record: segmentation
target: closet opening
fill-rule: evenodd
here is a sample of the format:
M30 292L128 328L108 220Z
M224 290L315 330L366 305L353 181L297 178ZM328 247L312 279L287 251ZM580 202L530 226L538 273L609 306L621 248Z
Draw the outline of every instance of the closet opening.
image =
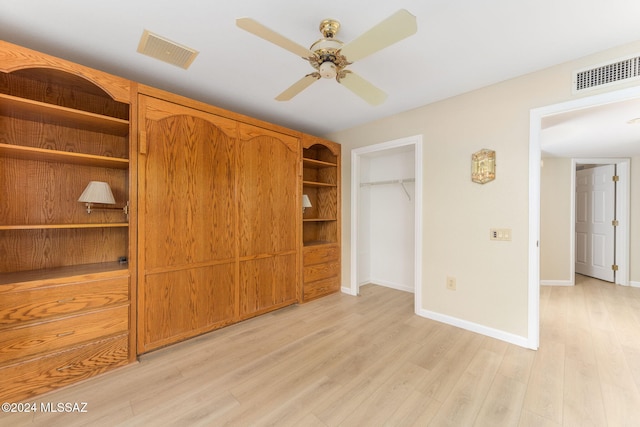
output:
M417 313L421 305L422 185L422 136L415 136L360 148L352 151L351 190L351 283L350 294L357 295L361 285L374 284L414 293L414 308Z

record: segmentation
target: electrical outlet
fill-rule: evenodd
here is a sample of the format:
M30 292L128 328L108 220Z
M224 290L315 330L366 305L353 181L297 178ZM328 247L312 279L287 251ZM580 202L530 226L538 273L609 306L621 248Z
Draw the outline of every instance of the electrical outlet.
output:
M446 283L446 285L447 289L452 290L456 290L456 281L455 277L447 276Z

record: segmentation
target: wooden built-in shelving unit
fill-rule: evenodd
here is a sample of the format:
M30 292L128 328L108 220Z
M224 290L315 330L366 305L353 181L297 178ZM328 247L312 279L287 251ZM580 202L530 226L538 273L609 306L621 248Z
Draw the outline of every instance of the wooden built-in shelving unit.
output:
M302 160L303 172L302 193L308 196L312 206L305 209L303 216L303 300L307 301L340 290L340 283L340 165L340 146L332 142L314 138L303 139L303 155Z
M133 362L137 355L252 317L340 290L340 145L39 53L0 40L0 400L16 403ZM118 207L128 205L128 215L120 209L88 209L77 200L90 181L109 182ZM302 194L308 195L313 205L301 214Z
M118 205L127 204L131 195L130 82L113 76L0 41L0 201L0 363L0 396L3 401L19 401L129 363L135 359L135 313L129 308L133 295L129 259L132 242L130 222L122 210L97 211L87 214L84 204L76 201L89 181L105 181L110 184Z

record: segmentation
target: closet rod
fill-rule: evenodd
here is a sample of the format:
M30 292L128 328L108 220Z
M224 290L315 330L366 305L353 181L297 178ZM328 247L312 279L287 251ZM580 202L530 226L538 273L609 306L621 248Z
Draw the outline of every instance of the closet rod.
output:
M410 202L411 200L411 196L406 187L405 188L405 183L410 182L415 182L415 178L408 178L404 179L390 180L383 181L379 181L363 183L360 184L360 187L371 186L376 185L395 184L399 184L403 187L402 188L409 200Z
M403 179L389 180L383 181L365 182L360 184L360 187L371 186L375 185L396 184L401 184L409 182L415 182L415 178L405 178L407 179Z

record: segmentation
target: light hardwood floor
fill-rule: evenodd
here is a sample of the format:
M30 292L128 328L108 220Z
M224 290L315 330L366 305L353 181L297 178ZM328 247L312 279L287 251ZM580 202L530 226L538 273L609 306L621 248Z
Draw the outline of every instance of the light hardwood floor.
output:
M360 298L337 294L303 305L288 307L140 357L139 363L34 400L39 407L40 402L87 402L87 413L55 414L0 414L0 426L40 425L45 426L224 426L537 426L640 426L640 289L621 287L578 276L576 287L543 287L541 291L541 348L536 352L413 315L413 294L375 286L362 286Z

